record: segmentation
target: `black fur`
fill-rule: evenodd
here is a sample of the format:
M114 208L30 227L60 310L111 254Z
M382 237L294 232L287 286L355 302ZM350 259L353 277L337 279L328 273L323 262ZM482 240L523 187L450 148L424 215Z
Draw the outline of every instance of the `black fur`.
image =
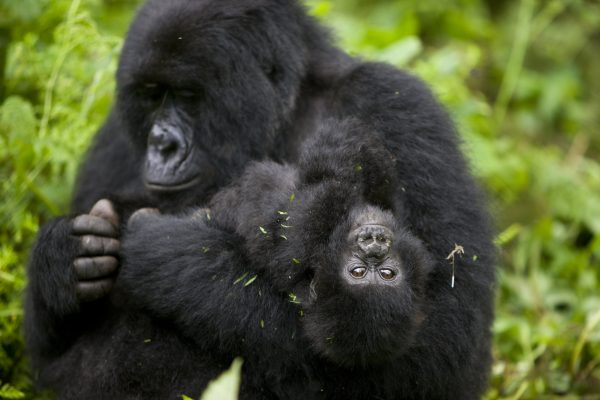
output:
M485 387L490 365L490 326L493 315L493 249L482 201L459 151L456 135L448 118L422 82L388 65L355 60L330 45L327 34L292 0L172 1L152 0L140 12L128 34L118 72L118 100L82 167L73 203L74 215L85 213L101 198L112 198L124 224L131 212L142 206L158 207L163 214L134 219L122 233L121 267L111 296L88 302L77 300L72 262L80 253L80 240L72 234L72 217L59 218L43 227L31 256L26 306L26 334L33 365L41 385L51 387L64 399L175 398L181 394L198 397L206 384L240 354L245 360L241 398L357 399L376 398L479 398ZM143 184L149 132L164 106L174 110L170 116L190 139L203 180L180 192L152 191ZM351 286L340 277L353 246L347 235L371 217L394 232L392 253L399 261L402 286ZM456 287L450 288L452 269L446 258L456 243L465 247L467 255L456 259ZM209 206L211 219L201 207Z

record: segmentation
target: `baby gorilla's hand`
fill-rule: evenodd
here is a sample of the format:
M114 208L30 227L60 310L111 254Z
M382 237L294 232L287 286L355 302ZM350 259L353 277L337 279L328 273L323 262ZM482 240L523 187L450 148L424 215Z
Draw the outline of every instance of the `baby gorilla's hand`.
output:
M160 211L155 208L142 208L137 210L132 214L128 220L127 225L127 229L134 229L137 224L143 224L144 219L149 216L160 215Z
M107 295L113 287L115 276L119 265L118 256L120 248L119 233L119 219L110 200L103 199L95 203L89 213L80 215L73 220L72 233L80 238L80 250L73 263L75 274L77 278L76 293L81 301L91 301L99 299Z

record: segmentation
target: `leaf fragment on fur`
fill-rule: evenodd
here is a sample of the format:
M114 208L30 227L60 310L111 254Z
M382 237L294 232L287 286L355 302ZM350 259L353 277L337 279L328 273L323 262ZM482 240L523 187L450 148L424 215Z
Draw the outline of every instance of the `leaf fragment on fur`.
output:
M297 265L301 263L299 259L297 258L292 258L292 262L295 264L297 264Z
M295 293L291 292L289 294L288 292L289 301L294 304L300 304L300 301L298 301L297 296Z
M245 279L248 274L248 272L245 272L244 274L239 277L234 281L234 285L239 283L240 282Z
M255 275L249 279L244 285L244 287L248 286L254 282L257 278L257 275Z
M454 288L455 282L455 256L457 255L462 256L464 253L464 247L455 243L454 248L446 258L446 260L449 260L452 266L452 268L451 287Z

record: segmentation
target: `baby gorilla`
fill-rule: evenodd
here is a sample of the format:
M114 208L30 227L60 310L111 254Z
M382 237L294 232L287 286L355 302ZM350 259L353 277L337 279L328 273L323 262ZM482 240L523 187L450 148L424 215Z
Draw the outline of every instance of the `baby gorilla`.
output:
M367 398L379 390L376 384L365 391L369 385L355 385L351 374L344 375L345 368L363 371L364 376L373 376L374 383L383 371L373 366L380 365L391 377L393 370L400 369L399 357L412 357L407 351L413 343L415 334L426 313L424 297L426 278L433 264L423 244L404 227L402 205L393 202L395 187L392 156L376 140L377 136L364 130L361 125L352 120L337 121L329 120L305 144L298 168L266 162L253 164L237 183L216 195L210 206L216 221L228 221L228 228L245 238L246 249L251 265L266 276L280 292L289 294L302 309L299 329L317 354L334 363L334 368L323 368L322 361L316 363L324 386L334 381L331 390L350 398Z
M408 372L405 380L399 371L408 366L416 334L426 312L424 304L424 285L432 264L422 243L405 229L391 210L383 210L385 188L379 187L375 194L365 182L380 178L382 186L393 181L386 175L386 157L374 145L361 146L362 137L339 141L334 131L352 127L346 123L326 127L334 132L309 143L303 152L302 168L270 162L253 163L241 178L215 196L207 209L200 209L190 215L168 216L147 209L132 215L123 243L123 266L118 284L136 299L138 293L167 292L165 288L145 284L163 271L177 271L181 253L192 253L190 243L198 248L203 243L203 231L213 227L230 232L243 243L242 257L244 269L230 275L229 271L205 269L205 277L215 285L224 275L227 283L222 290L227 300L241 296L253 296L252 301L245 301L246 307L227 308L228 318L240 325L264 315L269 317L251 323L240 335L235 351L245 359L242 395L263 390L274 393L280 398L325 398L332 399L395 398L413 387ZM147 237L157 232L163 237L178 237L179 246L155 246L139 251ZM190 299L178 298L178 303L198 313L184 325L213 322L202 315L203 306ZM206 253L195 251L197 262L185 261L192 265L208 265L203 258L218 251L214 243L206 247ZM328 162L333 142L344 155L343 161L333 165ZM280 374L288 374L282 380L270 381L263 365L271 365ZM264 304L282 304L283 310L263 309ZM285 353L273 351L285 337ZM383 392L380 378L392 378ZM377 199L380 205L372 205L366 198ZM254 336L261 339L243 347ZM163 302L156 307L165 310L168 306ZM148 307L145 298L138 305ZM356 372L366 379L357 381ZM195 331L202 332L203 328L196 325Z

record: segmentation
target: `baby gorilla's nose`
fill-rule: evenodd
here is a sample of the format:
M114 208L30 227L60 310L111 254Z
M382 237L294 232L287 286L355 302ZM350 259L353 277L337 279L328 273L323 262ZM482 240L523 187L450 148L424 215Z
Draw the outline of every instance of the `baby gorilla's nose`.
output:
M381 225L365 225L360 227L357 236L357 244L367 258L374 258L381 261L389 252L392 242L393 234L389 228Z

